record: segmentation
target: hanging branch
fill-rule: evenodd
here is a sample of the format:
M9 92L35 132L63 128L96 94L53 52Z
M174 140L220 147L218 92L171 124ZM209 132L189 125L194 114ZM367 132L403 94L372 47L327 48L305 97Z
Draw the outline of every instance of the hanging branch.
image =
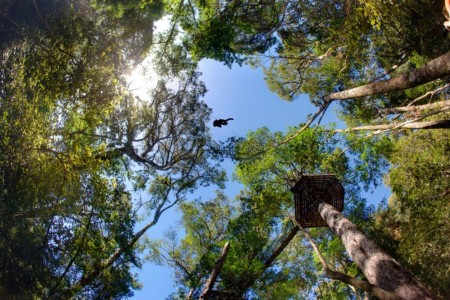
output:
M241 293L244 294L253 284L262 273L270 267L274 261L281 253L295 236L297 233L299 229L295 225L290 231L288 234L280 244L271 254L264 262L264 264L262 268L256 276L250 278L246 278L246 282L242 289L241 288ZM236 297L236 294L233 296Z
M81 241L76 250L73 256L70 261L67 265L64 271L59 277L56 282L50 290L50 291L47 296L46 299L51 299L54 295L55 294L60 283L64 278L69 270L72 266L78 256L86 245L88 232L91 224L94 211L94 207L92 207L90 213L88 220L88 222L85 228Z
M403 90L421 85L450 75L450 52L449 52L430 61L424 66L407 73L401 74L393 78L377 82L370 83L365 85L342 91L333 93L324 98L326 101L339 100L345 100L351 98L355 98Z
M229 248L230 244L231 243L227 242L224 247L220 256L216 262L214 267L208 279L200 296L199 300L204 300L209 298L211 292L215 282L220 272L225 260L228 253Z
M330 101L325 101L322 105L303 127L294 134L288 137L282 141L273 146L267 148L250 155L245 157L240 157L236 159L251 159L255 157L265 153L273 149L275 149L289 142L294 139L298 136L310 126L320 115L324 115L332 100ZM320 119L321 120L322 116Z
M351 277L343 273L331 270L328 264L325 259L322 255L316 244L312 238L309 234L294 217L291 217L292 222L294 223L308 240L313 249L317 256L322 266L324 274L327 277L334 280L338 280L347 284L354 287L358 288L371 294L380 299L391 300L399 300L404 299L383 289L371 284L366 281Z

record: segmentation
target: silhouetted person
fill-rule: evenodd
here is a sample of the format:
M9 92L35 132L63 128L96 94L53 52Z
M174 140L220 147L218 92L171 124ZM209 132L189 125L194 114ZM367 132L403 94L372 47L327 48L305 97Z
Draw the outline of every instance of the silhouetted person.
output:
M228 125L228 121L233 120L233 118L230 118L226 119L217 119L213 121L213 126L215 127L219 127L219 128L223 126Z

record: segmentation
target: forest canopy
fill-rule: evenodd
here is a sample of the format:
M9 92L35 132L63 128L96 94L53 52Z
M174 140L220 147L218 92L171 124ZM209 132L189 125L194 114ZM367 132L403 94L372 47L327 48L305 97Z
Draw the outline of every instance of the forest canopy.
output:
M291 188L304 174L333 174L345 188L345 216L373 241L414 275L437 298L450 298L449 248L450 177L450 38L445 27L444 0L379 1L323 1L233 0L229 1L115 0L5 0L0 3L0 268L0 299L118 299L130 297L142 286L133 270L149 260L172 268L177 289L170 299L207 297L221 299L301 299L312 297L323 299L363 299L370 292L357 284L368 280L345 249L339 237L327 228L297 229L291 221L294 211ZM226 141L215 141L210 131L212 111L204 101L207 88L200 78L198 63L203 59L214 59L233 69L246 64L263 70L268 88L284 100L293 101L306 93L318 112L298 121L299 125L277 133L266 127L256 128L244 137L231 137ZM150 57L156 83L148 90L146 100L130 92L128 75ZM181 235L169 227L165 239L150 239L145 236L167 211L178 207L182 213ZM235 199L223 189L227 178L221 163L230 158L235 164L234 177L244 187ZM388 201L376 207L367 205L363 195L383 183L392 190ZM332 114L328 107L338 101L337 117L347 124L345 129L319 123L324 114ZM213 186L218 192L207 200L193 200L201 187ZM359 281L355 285L327 274L323 261L335 272ZM222 255L224 259L210 291L203 290ZM154 25L164 17L169 29L159 31ZM278 253L277 248L289 235L289 240Z

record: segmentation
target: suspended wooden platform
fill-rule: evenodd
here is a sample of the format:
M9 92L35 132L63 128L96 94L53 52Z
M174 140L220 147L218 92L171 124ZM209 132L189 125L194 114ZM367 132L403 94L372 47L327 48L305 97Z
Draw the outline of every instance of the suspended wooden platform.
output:
M291 190L294 194L295 208L295 218L304 228L319 227L327 227L326 222L321 217L318 211L319 204L323 201L335 207L338 211L342 211L344 206L344 189L341 184L333 174L316 174L314 175L303 175Z

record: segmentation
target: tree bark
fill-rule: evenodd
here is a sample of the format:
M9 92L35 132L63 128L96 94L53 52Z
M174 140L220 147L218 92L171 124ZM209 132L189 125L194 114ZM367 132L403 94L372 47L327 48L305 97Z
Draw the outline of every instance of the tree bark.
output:
M195 288L194 287L190 289L188 294L186 298L187 299L192 299L193 295L195 291Z
M331 270L328 264L325 260L316 244L310 235L301 225L295 218L290 218L297 226L303 234L308 240L319 260L322 265L325 276L333 280L338 280L349 285L354 291L356 296L358 297L358 295L355 288L358 288L364 291L369 293L379 299L388 300L400 300L404 299L396 295L370 283L347 275L343 273Z
M370 125L344 129L340 129L332 130L332 132L341 132L364 131L386 130L395 129L439 129L450 128L450 120L435 120L437 121L414 122L410 123L398 124L392 124Z
M399 75L390 79L372 83L339 92L333 93L324 98L326 101L341 100L385 93L402 90L418 86L446 76L450 75L450 52L449 52L430 61L424 66L413 71Z
M273 252L270 256L264 263L264 265L265 269L271 266L271 265L276 258L284 249L290 242L294 237L299 230L300 229L296 226L292 228L288 235L278 247Z
M291 230L287 236L265 261L262 269L258 275L253 277L253 278L250 277L246 278L246 283L240 292L236 293L237 294L244 294L253 284L262 273L270 267L275 260L279 255L285 248L294 237L299 230L299 228L295 226ZM245 297L241 297L239 298L243 298Z
M208 299L213 288L215 282L220 272L225 260L228 253L230 243L228 241L225 245L219 258L216 262L214 267L208 279L200 296L199 300L204 300Z
M410 300L435 299L432 295L416 278L394 259L384 252L374 243L356 228L356 226L347 219L333 207L326 203L321 203L318 208L321 216L327 223L334 233L340 237L349 255L361 270L370 283L394 294L402 298Z
M412 106L414 105L409 106L395 107L382 109L379 111L383 114L390 114L406 112L416 112L425 110L436 109L441 109L446 107L450 107L450 101L448 100L444 100L446 101L441 101L422 105Z
M109 267L128 249L132 248L143 234L150 228L157 223L154 221L149 223L134 235L126 245L117 249L115 252L106 259L102 260L92 271L86 274L73 286L71 290L76 292L80 290L84 287L91 283L102 271Z

